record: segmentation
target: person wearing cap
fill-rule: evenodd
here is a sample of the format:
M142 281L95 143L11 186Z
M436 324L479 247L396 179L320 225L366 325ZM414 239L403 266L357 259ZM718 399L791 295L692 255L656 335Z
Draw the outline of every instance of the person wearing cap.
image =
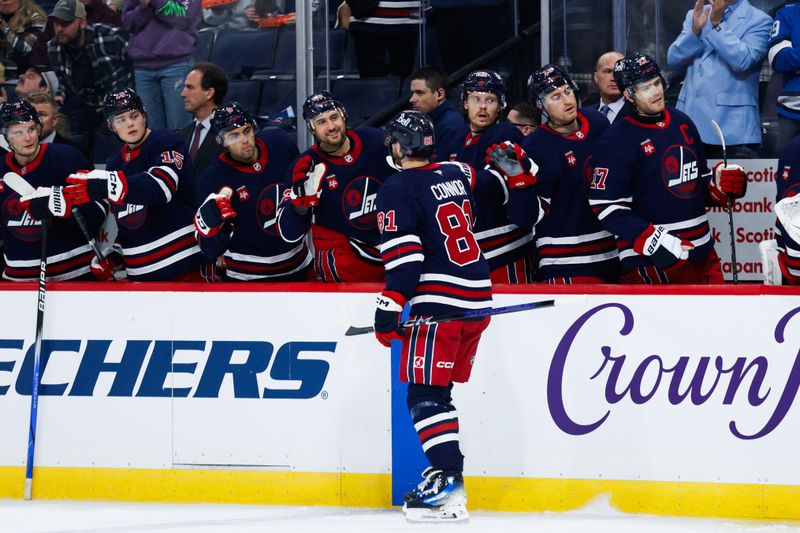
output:
M106 170L73 173L66 179L71 185L65 189L65 194L76 205L96 201L108 201L119 228L115 246L122 263L109 268L97 268L95 273L99 279L110 279L114 269L124 266L130 281L202 281L200 270L200 251L194 236L193 218L196 208L191 171L184 141L176 134L165 130L153 130L148 127L147 115L141 99L131 88L106 93L103 102L104 113L109 128L124 143L120 151L106 161Z
M103 23L87 24L85 5L79 0L59 0L50 15L53 22L55 36L46 44L49 61L59 80L59 87L55 96L64 100L62 112L69 117L73 130L85 132L91 136L103 122L103 96L109 92L126 88L133 85L133 72L128 52L128 36L124 29Z
M297 148L281 129L267 130L256 135L256 125L251 115L235 101L219 107L213 114L211 136L224 148L224 152L201 176L198 185L199 196L204 199L195 216L196 234L204 257L216 266L224 263L223 279L227 281L254 281L275 282L306 281L314 260L305 239L295 243L288 243L279 236L276 223L277 207L290 186L286 179L292 161L298 154Z
M30 58L33 48L44 28L46 20L45 12L37 4L34 0L6 0L0 4L0 37L2 45L0 47L0 61L5 67L7 71L6 76L11 77L25 70L32 64Z
M376 196L381 185L395 170L387 160L381 129L364 126L351 130L347 128L347 113L341 101L327 91L317 91L304 101L302 116L317 142L299 156L291 166L292 191L280 204L278 216L278 228L282 238L291 243L299 244L310 229L315 253L315 268L318 279L329 282L382 282L384 278L376 217Z

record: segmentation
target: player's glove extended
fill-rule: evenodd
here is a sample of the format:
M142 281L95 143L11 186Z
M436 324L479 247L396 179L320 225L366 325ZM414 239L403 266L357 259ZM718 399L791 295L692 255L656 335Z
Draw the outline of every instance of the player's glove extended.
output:
M74 204L78 205L107 199L118 205L123 204L128 192L127 180L124 172L117 171L93 170L88 172L80 172L69 175L66 181L72 185L66 187L65 192L71 199Z
M524 150L518 145L510 141L506 141L498 144L494 144L487 149L486 162L488 165L502 173L506 179L509 187L514 188L524 188L529 187L535 184L537 180L538 165L529 158Z
M693 246L689 241L682 240L670 234L664 226L654 226L651 224L636 240L634 244L634 251L650 258L656 267L663 270L674 265L679 261L688 259L689 253Z
M23 208L35 218L39 220L47 220L55 217L60 218L68 218L72 211L72 203L69 197L65 196L64 187L60 186L53 187L37 187L33 193L26 195L20 197L20 203Z
M315 165L313 160L309 154L298 159L292 171L292 186L290 196L292 204L298 207L305 208L314 207L319 205L320 188L319 187L321 180L327 171L327 166L323 163L319 163Z
M115 278L113 274L124 267L124 261L121 249L116 244L114 247L108 251L103 259L101 260L94 256L90 264L90 270L96 280L103 281L109 281Z
M211 193L199 208L196 213L194 220L197 231L204 237L211 237L217 234L222 228L225 222L237 216L231 205L229 196L221 191L218 193Z
M403 336L398 328L402 311L405 304L405 299L401 294L391 291L384 291L377 296L374 323L375 335L378 341L386 347L391 347L391 340L401 340Z
M711 191L712 195L717 202L724 205L727 201L728 197L732 199L737 199L741 198L746 194L747 184L747 176L743 168L738 165L726 165L723 163L718 163L713 170L713 182L711 186Z

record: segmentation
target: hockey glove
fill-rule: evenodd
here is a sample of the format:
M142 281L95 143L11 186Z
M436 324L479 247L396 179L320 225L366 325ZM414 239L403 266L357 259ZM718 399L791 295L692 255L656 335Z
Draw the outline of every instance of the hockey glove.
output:
M292 178L291 201L293 205L303 208L316 207L319 203L319 198L320 192L319 185L327 170L326 164L321 163L314 165L313 159L307 155L298 160L292 172Z
M656 226L650 225L647 230L641 234L634 244L634 251L650 258L656 267L663 270L674 265L679 261L688 259L689 252L694 246L689 242L678 238L672 235L662 226Z
M374 324L375 334L378 341L386 347L390 347L393 340L401 340L403 336L398 328L400 321L400 317L405 303L405 299L400 293L389 291L385 291L377 296Z
M726 195L732 199L737 199L741 198L746 194L747 184L747 177L742 166L736 165L728 165L726 166L722 163L718 163L713 170L714 181L713 186L717 191L712 190L712 194L718 202L722 200L720 203L727 203ZM721 197L714 192L723 193Z
M67 182L72 184L65 189L65 194L71 197L73 203L77 205L107 199L118 205L123 204L128 192L127 180L123 171L93 170L92 171L75 173L67 177Z
M123 268L124 264L123 256L116 246L107 252L106 256L101 260L94 256L90 264L90 270L96 280L103 281L109 281L114 279L114 273Z
M537 178L538 166L529 158L524 150L520 146L508 141L498 144L494 144L487 149L486 163L493 168L501 172L505 177L509 187L514 188L524 188L529 187L536 183Z
M196 213L194 221L197 231L204 237L210 237L216 235L220 230L225 222L237 216L230 203L230 199L227 195L218 193L212 193L205 200Z
M65 218L71 214L72 208L72 203L69 198L65 195L64 188L60 186L54 187L38 187L33 193L20 197L20 203L23 208L35 218L39 220L46 220L54 217Z

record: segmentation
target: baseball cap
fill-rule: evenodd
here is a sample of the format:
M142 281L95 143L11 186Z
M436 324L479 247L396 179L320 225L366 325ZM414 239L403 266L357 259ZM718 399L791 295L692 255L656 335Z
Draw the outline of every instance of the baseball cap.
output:
M82 19L86 17L85 5L79 0L59 0L55 5L50 15L51 16L66 22L70 22L77 18Z

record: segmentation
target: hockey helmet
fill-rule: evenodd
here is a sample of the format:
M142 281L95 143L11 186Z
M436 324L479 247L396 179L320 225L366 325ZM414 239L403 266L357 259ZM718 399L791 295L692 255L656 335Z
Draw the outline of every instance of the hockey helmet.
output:
M430 118L424 113L409 110L400 112L385 128L384 144L391 149L393 142L399 142L401 150L404 156L419 158L429 158L434 152L436 140L434 126Z
M32 121L41 126L42 122L38 114L32 104L25 100L18 98L3 104L0 108L0 126L4 131L10 126L14 124L24 123Z
M469 74L463 83L462 96L462 102L466 102L469 94L475 92L491 93L497 96L501 108L505 107L506 103L506 85L503 79L497 72L488 70L475 71Z
M325 112L338 109L345 121L347 121L347 112L342 102L335 97L328 91L322 90L314 93L305 99L303 107L302 115L308 126L309 130L313 133L313 127L312 122L316 117Z
M536 103L541 109L543 106L543 98L551 92L566 84L575 92L579 90L578 86L571 78L567 72L557 65L547 64L530 75L527 82L528 91L530 100Z
M116 91L112 91L106 94L103 99L102 106L103 112L106 119L109 123L114 116L120 113L134 110L138 110L146 114L142 100L134 90L129 88Z
M245 126L249 124L255 129L256 124L251 114L242 107L239 103L234 101L224 105L216 109L211 119L211 130L219 144L223 144L224 139L223 134L229 130Z
M666 91L667 85L666 81L663 76L660 68L654 59L648 55L640 52L635 52L617 61L614 67L614 79L619 89L624 92L630 89L634 89L637 84L651 79L659 76Z

